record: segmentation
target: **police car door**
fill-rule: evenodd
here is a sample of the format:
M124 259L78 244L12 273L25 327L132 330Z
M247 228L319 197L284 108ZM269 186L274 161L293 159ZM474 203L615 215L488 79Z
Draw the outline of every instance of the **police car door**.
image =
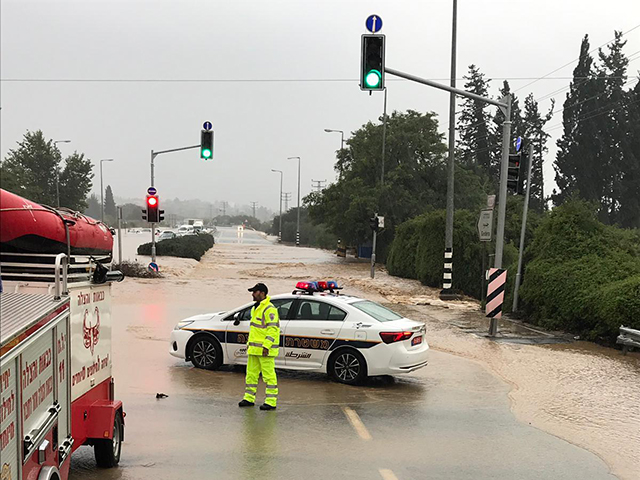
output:
M284 345L285 359L285 366L303 369L313 369L320 368L323 364L324 359L332 345L338 337L346 314L342 310L327 303L304 297L299 299L295 307L295 313L291 316L285 331Z
M250 324L252 304L227 316L224 320L227 322L225 347L227 352L228 363L233 364L247 364L247 346ZM278 310L280 319L281 339L280 346L282 347L284 331L287 324L287 318L295 299L273 299L272 303ZM279 353L275 360L276 365L284 366L284 352L281 347Z

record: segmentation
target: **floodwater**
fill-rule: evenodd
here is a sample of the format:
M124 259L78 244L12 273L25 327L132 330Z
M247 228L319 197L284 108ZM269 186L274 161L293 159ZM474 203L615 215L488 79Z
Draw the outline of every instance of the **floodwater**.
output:
M90 448L82 448L72 459L72 478L121 479L172 478L325 478L338 475L348 478L506 478L607 478L637 479L640 468L640 358L581 342L541 345L495 342L481 336L487 325L474 301L443 303L437 299L437 291L379 271L374 280L368 279L369 265L362 261L340 259L327 251L273 245L270 240L242 244L230 229L200 263L170 264L181 273L159 280L128 280L114 287L114 370L117 397L124 401L127 418L126 440L120 469L96 471ZM262 280L275 293L289 292L298 280L336 279L348 292L388 304L405 315L425 322L432 353L429 367L394 380L376 378L363 387L348 387L330 382L325 375L281 372L278 412L244 411L235 406L243 390L243 372L228 368L218 372L200 371L168 354L168 334L177 320L194 314L231 308L249 302L246 288ZM345 408L355 411L372 438L364 441L346 420ZM510 339L537 337L534 332L502 322L501 328ZM167 393L170 397L156 401L156 392Z

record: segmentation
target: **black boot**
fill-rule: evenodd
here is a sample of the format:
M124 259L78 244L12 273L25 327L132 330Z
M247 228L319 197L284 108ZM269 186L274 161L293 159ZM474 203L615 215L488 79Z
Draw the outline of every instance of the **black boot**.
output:
M255 404L244 399L243 400L239 402L238 406L241 407L253 407L254 405Z
M266 404L264 404L260 406L260 410L267 411L274 410L277 408L274 406L272 406L265 403Z

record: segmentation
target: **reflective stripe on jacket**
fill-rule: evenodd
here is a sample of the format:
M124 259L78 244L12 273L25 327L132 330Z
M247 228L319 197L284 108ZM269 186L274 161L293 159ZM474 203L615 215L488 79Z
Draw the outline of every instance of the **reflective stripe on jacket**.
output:
M252 308L249 337L247 345L248 349L247 351L248 355L257 355L262 356L263 348L269 349L268 356L273 357L277 356L279 351L280 335L280 328L278 310L271 304L269 295L260 304Z

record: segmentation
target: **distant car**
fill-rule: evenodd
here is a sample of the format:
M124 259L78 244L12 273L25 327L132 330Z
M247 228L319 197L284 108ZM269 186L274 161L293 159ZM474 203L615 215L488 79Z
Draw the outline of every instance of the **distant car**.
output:
M425 324L406 318L377 303L356 297L333 293L337 287L334 282L299 282L293 293L273 296L270 301L279 309L281 337L279 354L276 360L276 368L316 372L326 372L339 382L347 384L358 384L370 376L409 373L427 365L429 347L425 339ZM247 364L247 342L252 303L233 310L193 316L180 321L171 333L170 344L171 355L190 361L198 368L214 370L225 364Z
M179 237L189 235L193 235L196 233L193 226L191 225L183 225L178 228L177 232L177 236Z
M171 231L165 231L161 233L157 240L159 242L164 240L176 238L177 237L176 233L175 233Z

